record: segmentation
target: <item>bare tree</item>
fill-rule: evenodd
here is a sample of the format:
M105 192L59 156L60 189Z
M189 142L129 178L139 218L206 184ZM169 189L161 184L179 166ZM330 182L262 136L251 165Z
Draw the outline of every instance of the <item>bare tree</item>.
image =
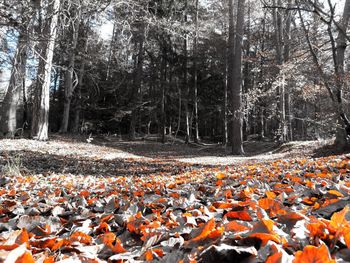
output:
M186 131L185 140L188 144L191 138L190 133L190 109L189 105L190 101L190 91L188 81L188 33L186 32L184 37L183 48L184 48L183 53L184 58L183 63L183 85L185 90L184 94L185 94L184 104L185 102L185 129ZM184 23L187 24L188 20L188 16L187 12L188 6L188 0L185 0L184 15Z
M68 48L69 49L68 56L68 64L67 69L65 75L64 104L62 121L60 129L60 133L66 133L68 129L71 102L72 100L74 91L78 84L78 79L74 76L76 76L75 71L75 57L79 34L79 28L81 21L81 15L82 9L81 11L82 6L80 1L75 1L71 3L72 6L70 11L71 15L70 24L71 42Z
M229 79L229 86L232 91L232 110L233 114L232 131L232 154L242 155L244 154L243 145L243 123L242 100L242 49L244 29L244 20L245 4L245 0L238 0L237 11L236 33L234 37L234 20L233 16L234 12L234 5L233 0L229 0L229 13L230 17L229 30L229 66L228 71Z
M193 94L194 114L194 142L198 143L199 141L199 129L198 108L198 30L199 30L198 26L199 10L198 11L199 5L199 1L197 0L195 2L195 33L193 51L193 56L194 62L193 60L194 70L194 79Z
M18 117L17 114L19 107L21 95L25 88L26 69L27 55L27 50L29 35L28 37L29 32L28 31L30 24L32 11L32 7L25 0L21 5L21 16L22 20L18 28L19 34L17 44L17 50L13 60L12 70L9 85L3 102L0 113L0 131L5 135L12 138L15 134L17 129L17 121Z
M37 82L35 93L35 98L33 108L33 117L31 130L31 134L34 139L41 140L47 140L48 138L49 114L50 90L52 62L54 50L57 28L59 8L60 8L60 0L52 0L47 7L47 14L45 26L43 30L43 39L41 45L41 53L39 58L39 62Z
M134 81L132 99L133 109L131 115L130 127L129 136L133 141L136 137L136 124L138 116L140 110L141 98L141 94L142 82L143 72L144 54L145 50L144 46L145 36L145 21L138 21L138 34L136 38L138 47L138 53L135 57Z
M337 143L342 147L348 144L350 133L350 122L344 108L343 95L343 90L346 86L344 63L346 44L348 38L346 34L350 18L350 0L346 0L340 24L336 23L334 19L335 15L335 9L329 0L328 2L331 13L328 20L323 17L320 18L328 25L328 33L332 49L335 79L335 84L333 88L330 78L326 74L322 64L320 63L318 55L312 43L309 35L309 31L302 15L302 9L300 1L297 1L298 12L308 45L313 61L333 103L337 116L342 127L343 132L337 132ZM336 40L333 35L332 27L335 23L338 32L338 36ZM320 8L313 2L308 2L314 6L317 13L320 14Z
M290 46L289 44L290 40L291 16L291 13L287 7L286 11L285 9L286 15L285 23L284 21L282 13L284 10L275 7L282 7L282 1L280 0L277 1L273 0L273 19L275 31L276 58L277 62L278 72L278 83L279 105L279 121L280 137L280 141L284 142L290 139L288 128L289 129L291 128L287 121L286 110L290 112L290 100L289 93L287 90L285 73L283 68L285 63L289 60ZM288 7L292 6L291 5L291 0L288 0Z

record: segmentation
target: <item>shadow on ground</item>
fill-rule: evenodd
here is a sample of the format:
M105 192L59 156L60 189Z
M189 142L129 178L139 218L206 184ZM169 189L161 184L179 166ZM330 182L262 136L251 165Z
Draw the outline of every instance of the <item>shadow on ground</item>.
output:
M342 148L337 148L337 146L333 144L328 144L330 145L325 145L316 149L312 157L316 158L332 156L333 155L340 155L350 153L350 147L345 148L341 149Z
M53 173L62 174L85 175L102 176L128 176L132 175L141 176L148 176L153 174L176 175L200 166L188 165L182 163L178 163L163 161L154 161L138 159L120 159L106 160L95 158L84 158L73 156L66 156L43 153L31 151L5 151L0 153L0 166L4 166L14 160L19 160L24 171L26 171L30 174L49 174Z
M231 150L230 145L226 147L220 144L186 144L182 142L174 142L170 140L164 144L153 140L122 141L112 138L98 137L94 139L93 144L100 146L104 146L109 147L131 153L137 155L152 158L169 159L167 160L183 158L200 157L208 156L219 157L229 156ZM278 147L278 143L274 142L249 141L244 143L244 148L247 156L254 156L271 152Z

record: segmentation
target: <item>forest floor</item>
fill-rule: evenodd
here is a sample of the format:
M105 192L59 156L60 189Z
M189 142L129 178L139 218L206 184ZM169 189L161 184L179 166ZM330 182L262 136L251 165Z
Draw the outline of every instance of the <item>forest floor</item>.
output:
M229 156L229 150L221 145L209 144L194 144L186 145L170 138L168 143L160 144L154 136L134 142L119 140L115 137L69 137L54 135L48 143L24 139L12 140L0 140L0 262L86 262L154 261L173 262L197 260L203 262L228 262L233 259L237 262L279 262L312 262L317 259L321 262L331 262L332 258L350 262L350 216L348 205L350 201L350 155L338 152L329 141L296 142L280 145L270 142L245 142L246 157Z

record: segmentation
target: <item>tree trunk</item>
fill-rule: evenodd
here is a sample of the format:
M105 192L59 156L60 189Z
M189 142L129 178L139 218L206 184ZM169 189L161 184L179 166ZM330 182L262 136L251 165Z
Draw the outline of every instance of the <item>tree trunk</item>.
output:
M238 0L237 12L237 16L236 31L235 39L233 41L233 17L231 17L233 13L233 1L231 0L229 2L230 14L230 35L229 39L230 45L230 50L234 44L234 54L231 53L230 60L233 60L230 64L229 70L229 74L232 74L230 78L230 87L232 90L233 124L232 133L232 154L240 155L244 155L243 144L243 123L242 100L242 48L244 29L244 22L245 0Z
M165 103L165 93L167 82L166 84L167 78L167 53L165 39L163 42L162 53L161 71L160 69L161 76L161 84L160 82L161 88L161 103L160 107L161 125L161 142L164 143L166 142L166 122Z
M23 78L22 85L22 89L23 107L23 115L22 126L23 130L27 130L29 126L29 119L28 114L29 112L28 107L28 103L26 89L26 78Z
M281 12L278 8L273 8L273 21L275 29L275 36L276 54L276 58L278 70L277 72L279 85L278 88L278 92L279 100L278 104L279 118L279 141L283 142L287 141L288 135L286 120L286 111L285 113L286 106L285 97L286 99L285 84L285 74L283 69L284 63L284 52L283 48L284 34L283 20ZM278 0L278 3L274 0L273 3L274 6L282 6L282 1Z
M0 132L4 135L10 137L14 137L17 127L17 113L21 94L25 89L26 66L27 56L27 36L26 38L27 31L27 25L23 25L18 38L17 50L14 59L9 85L1 108L0 123Z
M198 8L199 0L196 0L195 5L195 34L193 52L193 56L194 62L193 60L194 72L194 84L193 89L194 117L194 142L197 143L199 142L199 134L198 105L198 64L197 66L198 60L198 14L199 16Z
M136 123L138 118L139 110L139 105L141 101L141 92L142 82L143 72L144 50L144 40L145 28L144 22L140 22L139 41L139 46L136 67L135 71L134 92L132 101L133 105L133 109L131 115L130 128L129 132L129 136L131 140L135 140L136 138Z
M287 138L286 136L287 141L292 141L293 139L292 115L291 102L291 85L287 85L285 91L285 109L284 109L286 116L286 128ZM290 53L291 31L291 27L292 15L291 11L286 11L287 13L285 30L284 31L284 62L288 62L290 58ZM292 0L288 0L288 7L292 7Z
M230 88L232 89L232 111L233 115L232 130L232 154L240 155L244 155L243 144L243 123L242 100L242 46L244 30L244 10L245 0L238 0L237 13L236 33L234 42L232 38L233 32L232 26L233 22L233 17L231 18L233 11L233 1L231 0L229 1L230 13L230 50L234 44L234 56L231 51L230 61L231 59L232 61L230 64L229 74L232 74L230 78L231 82Z
M106 81L108 81L110 77L111 73L111 68L113 60L113 56L115 51L115 46L116 32L117 28L116 25L116 21L114 19L113 26L112 36L111 40L109 53L107 65Z
M299 1L297 1L298 10L299 16L303 30L304 31L308 46L317 70L320 75L323 82L328 92L334 106L335 110L337 114L337 121L342 124L343 128L341 132L338 128L336 141L339 147L345 146L349 144L350 132L350 122L347 116L343 106L342 94L342 90L345 84L344 73L344 59L346 47L346 30L347 30L350 18L350 0L346 0L343 13L342 20L339 30L338 36L336 44L333 37L333 32L329 26L328 31L329 35L332 46L336 84L335 90L333 90L329 81L328 76L326 76L325 72L321 65L316 52L312 44L309 36L309 32L306 26L302 15ZM333 16L334 14L334 9L331 9Z
M265 106L266 106L262 99L258 99L259 111L259 121L258 130L259 136L262 140L266 135L265 130L265 115L264 117ZM266 26L266 19L267 13L265 12L263 18L261 22L262 23L262 27L261 48L260 46L261 53L265 53L265 46ZM258 79L259 85L261 90L263 90L262 86L264 82L264 62L265 64L264 56L261 56L260 61L260 71Z
M180 130L181 122L182 103L182 94L181 87L178 82L178 77L176 80L176 86L178 90L178 117L177 128L174 136L174 140L175 140Z
M88 50L88 39L87 32L85 32L85 35L86 39L84 43L84 53L82 57L80 70L79 71L79 75L78 84L76 92L76 96L75 107L74 117L72 131L76 133L79 131L80 124L81 104L82 97L81 92L81 90L83 86L83 82L85 74L86 58L86 57Z
M53 55L57 29L58 17L58 13L60 6L60 0L53 0L48 7L48 16L46 24L44 29L43 34L45 38L42 43L41 56L40 54L36 92L33 108L33 119L32 123L31 134L34 139L41 140L47 140L48 138L49 115L50 91L50 81Z
M347 47L346 38L346 34L350 18L350 0L346 0L343 12L342 21L341 21L338 35L336 43L335 73L336 73L337 88L335 96L337 101L338 112L340 113L340 122L345 129L345 131L337 131L337 140L339 145L346 146L350 141L350 122L348 118L344 109L343 102L343 89L346 87L347 83L344 67L345 53Z
M70 51L68 55L69 56L68 61L68 67L66 71L65 78L64 104L63 115L60 131L62 133L66 133L68 130L71 103L73 95L75 89L79 83L75 82L74 84L74 77L75 57L76 49L78 41L79 34L80 18L80 14L81 10L78 7L75 23L73 23L71 27L72 33L72 38L71 47ZM73 9L71 12L73 13Z
M228 53L229 55L228 45L225 49L225 65L224 84L224 96L223 115L223 144L225 147L228 143Z
M186 32L184 40L184 58L183 65L184 73L183 80L185 92L184 91L185 97L184 101L185 105L185 127L186 131L185 140L186 143L189 143L190 139L190 112L189 105L190 91L188 83L188 35ZM185 5L184 16L185 24L187 25L188 20L187 15L187 0L185 0Z

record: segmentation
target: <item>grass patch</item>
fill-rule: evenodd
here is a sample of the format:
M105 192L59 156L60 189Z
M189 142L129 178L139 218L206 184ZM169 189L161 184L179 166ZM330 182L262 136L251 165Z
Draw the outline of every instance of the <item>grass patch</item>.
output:
M23 170L23 166L21 157L19 156L15 156L8 160L6 165L2 168L2 174L9 177L20 176L22 175L21 171Z

